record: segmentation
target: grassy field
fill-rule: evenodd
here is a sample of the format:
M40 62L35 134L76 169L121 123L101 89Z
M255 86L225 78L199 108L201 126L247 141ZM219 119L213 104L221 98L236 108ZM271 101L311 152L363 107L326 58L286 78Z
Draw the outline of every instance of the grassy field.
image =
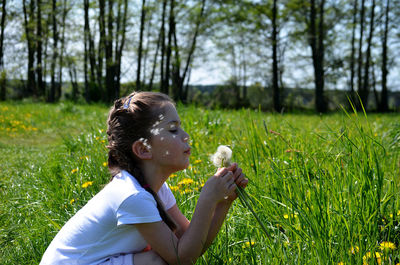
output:
M247 190L252 199L253 207L267 228L269 235L265 235L249 211L237 200L215 242L197 264L396 264L400 262L399 246L400 242L400 115L370 115L341 113L325 115L267 114L252 110L227 111L178 106L184 128L191 136L192 153L191 167L170 177L169 183L174 192L180 209L190 218L202 185L215 170L208 158L220 144L229 145L233 148L233 160L239 163L250 180ZM105 124L108 106L78 106L67 103L54 105L23 103L0 103L0 264L37 264L50 241L65 222L108 182Z

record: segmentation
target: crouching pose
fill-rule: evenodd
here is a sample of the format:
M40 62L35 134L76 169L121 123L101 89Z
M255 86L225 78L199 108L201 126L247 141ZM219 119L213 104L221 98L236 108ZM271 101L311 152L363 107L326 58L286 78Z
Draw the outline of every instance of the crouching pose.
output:
M133 265L156 264L194 264L210 245L217 234L233 201L237 198L235 190L237 186L245 187L248 181L237 164L218 169L216 173L208 179L202 189L193 215L190 221L183 215L177 206L175 198L166 182L170 174L188 168L190 155L189 136L183 129L174 104L170 98L164 94L151 92L135 92L128 96L117 100L109 113L108 122L108 165L113 179L63 226L44 253L40 264L123 264Z

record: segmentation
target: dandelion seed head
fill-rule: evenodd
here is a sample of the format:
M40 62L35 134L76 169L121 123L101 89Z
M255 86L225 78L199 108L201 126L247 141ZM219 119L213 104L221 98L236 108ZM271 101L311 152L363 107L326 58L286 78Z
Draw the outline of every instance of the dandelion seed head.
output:
M220 167L221 165L225 167L228 167L231 163L232 150L227 146L222 145L218 147L217 152L210 157L211 162L217 167Z

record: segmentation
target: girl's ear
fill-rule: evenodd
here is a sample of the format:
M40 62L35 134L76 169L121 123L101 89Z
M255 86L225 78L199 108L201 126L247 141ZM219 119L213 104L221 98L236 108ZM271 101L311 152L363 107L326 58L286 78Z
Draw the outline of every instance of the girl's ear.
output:
M148 160L152 158L151 148L150 148L148 144L145 143L141 140L136 140L132 145L132 152L140 159L144 160Z

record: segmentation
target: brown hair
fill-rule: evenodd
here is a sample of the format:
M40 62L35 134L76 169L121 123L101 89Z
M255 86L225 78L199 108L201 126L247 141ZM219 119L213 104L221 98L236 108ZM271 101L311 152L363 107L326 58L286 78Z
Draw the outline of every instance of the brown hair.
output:
M157 203L157 208L163 221L173 230L176 230L176 225L166 212L157 194L149 186L139 166L141 161L136 157L132 151L132 144L136 141L142 139L146 142L151 139L150 127L158 121L159 116L163 114L165 103L169 102L174 104L172 100L165 94L154 92L134 92L126 97L116 100L110 110L107 122L108 146L108 167L113 177L122 170L128 171L131 175L135 177L141 186L151 193Z

